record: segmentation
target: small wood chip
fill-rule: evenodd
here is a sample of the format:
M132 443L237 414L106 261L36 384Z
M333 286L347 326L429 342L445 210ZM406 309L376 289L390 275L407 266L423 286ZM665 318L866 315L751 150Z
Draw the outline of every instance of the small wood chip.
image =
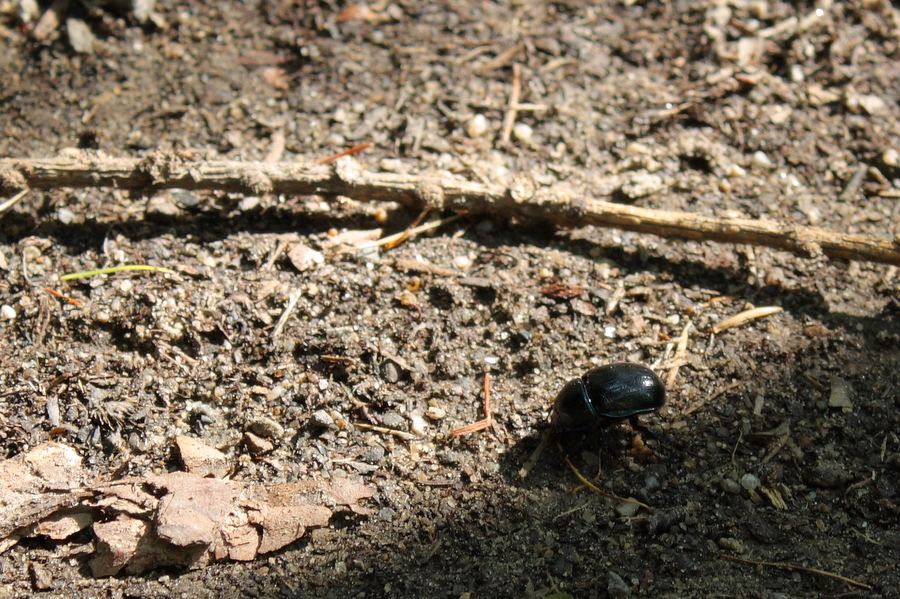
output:
M784 311L781 307L773 306L768 307L762 307L746 310L735 315L720 322L712 328L712 332L717 334L729 328L739 326L753 320L779 313Z

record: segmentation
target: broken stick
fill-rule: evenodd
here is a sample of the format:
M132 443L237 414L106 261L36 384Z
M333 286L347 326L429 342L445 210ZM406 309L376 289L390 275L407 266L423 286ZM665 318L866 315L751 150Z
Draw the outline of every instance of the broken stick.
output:
M155 153L144 159L114 158L98 152L71 150L54 159L0 159L0 192L12 193L22 188L48 189L62 187L115 187L120 189L177 188L196 190L215 190L258 195L269 193L304 195L316 194L341 195L364 201L394 201L414 210L432 209L542 221L565 227L592 225L691 240L762 246L788 251L806 257L824 255L834 258L900 265L900 240L848 234L819 228L761 220L710 217L697 214L641 208L584 197L572 197L556 188L517 184L511 188L477 183L446 174L418 175L367 172L354 158L342 157L333 165L191 160L189 153Z

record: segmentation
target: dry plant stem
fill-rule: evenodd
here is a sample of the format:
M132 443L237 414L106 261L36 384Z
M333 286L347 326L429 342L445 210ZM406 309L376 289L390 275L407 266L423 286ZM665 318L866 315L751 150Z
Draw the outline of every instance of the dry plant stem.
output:
M775 314L783 312L782 307L773 306L768 307L763 307L755 308L741 312L720 322L712 327L712 333L717 334L729 328L742 325L747 322Z
M492 424L493 420L491 415L490 400L490 378L489 373L485 373L484 384L484 399L483 403L485 418L472 424L455 429L451 431L451 435L456 436L460 436L488 428Z
M544 434L538 446L523 466L518 473L519 478L522 479L526 478L534 467L543 453L549 443L550 438L552 434L552 430L548 429Z
M567 456L565 460L570 469L583 484L585 486L604 497L615 500L620 502L634 504L645 508L651 510L649 506L639 501L633 499L616 496L601 490L589 481L576 469Z
M417 435L394 429L390 429L385 427L370 425L363 423L357 423L353 423L354 426L363 430L369 430L380 433L392 435L405 440L415 440L419 438Z
M327 164L333 162L341 157L358 153L372 145L372 143L365 143L350 148L327 157L316 160L317 164Z
M504 119L501 135L501 140L504 144L509 142L514 125L518 108L521 88L521 67L517 62L513 66L513 78L508 108L507 112Z
M785 224L767 220L723 219L694 214L634 207L588 198L559 198L552 188L542 188L530 195L495 185L485 185L443 175L425 176L367 172L352 158L340 158L335 165L217 161L191 161L171 155L158 154L144 159L112 158L95 153L76 151L54 159L0 159L0 173L17 170L29 187L39 189L66 187L117 187L121 189L176 188L195 190L216 190L257 195L268 193L307 195L341 195L364 201L393 201L420 212L427 207L475 214L545 221L563 227L601 226L676 238L771 247L807 257L822 254L834 258L900 265L900 244L885 239L840 233L819 228Z
M673 365L669 371L666 380L666 388L672 391L677 376L680 365L682 365L687 354L687 347L690 333L693 327L689 320L684 327L678 342L675 354L672 360Z
M849 578L836 574L813 568L810 568L788 563L759 561L749 560L735 557L724 554L719 554L721 558L731 561L760 566L764 566L790 569L809 572L844 582L851 585L868 590L872 590L871 586L865 584Z
M302 293L300 290L295 290L290 293L287 304L274 329L273 330L271 338L274 340L278 338L291 315L292 315Z
M25 189L16 194L12 197L1 203L0 204L0 216L8 210L23 197L29 192Z

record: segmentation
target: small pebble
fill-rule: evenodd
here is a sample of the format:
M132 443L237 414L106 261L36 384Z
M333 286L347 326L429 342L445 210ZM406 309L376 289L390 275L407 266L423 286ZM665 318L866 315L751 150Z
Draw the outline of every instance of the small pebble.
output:
M428 426L426 422L423 417L419 416L413 416L411 419L411 424L410 429L413 434L420 436L424 436L426 432Z
M473 263L471 259L464 255L460 255L453 258L453 263L456 268L460 270L465 270L471 267Z
M396 512L392 509L388 507L384 507L378 512L377 516L378 520L389 522L391 522Z
M379 445L376 445L369 448L360 458L363 462L370 464L379 464L384 457L385 453L385 449Z
M882 159L885 165L893 168L900 167L900 152L892 148L889 148L884 151L882 155Z
M720 482L720 486L723 491L730 494L740 494L741 488L737 481L729 478L723 478Z
M389 359L387 359L382 362L380 371L383 379L389 383L396 383L400 380L402 373L401 367L397 363Z
M774 165L767 155L762 151L757 151L752 155L751 165L756 168L765 169L771 169Z
M624 518L631 517L635 516L640 508L640 506L636 504L624 502L619 502L614 509L619 516Z
M773 105L768 112L769 119L773 124L778 125L785 123L790 117L793 111L792 107L788 105Z
M34 588L39 591L45 591L51 588L53 580L52 572L45 566L37 562L32 562L30 565L30 572Z
M888 113L888 105L881 97L874 95L861 95L858 99L859 105L867 115L880 115Z
M378 420L382 426L396 430L404 430L405 419L399 414L395 412L386 412L378 417Z
M629 198L635 200L652 195L664 189L665 185L664 180L658 175L649 173L645 171L638 171L636 172L628 173L621 188L621 192Z
M256 456L263 455L273 451L274 447L273 443L249 432L245 432L242 439L244 445L250 454Z
M732 538L724 537L719 539L718 544L720 548L728 550L738 554L742 554L746 553L747 549L738 539Z
M338 133L332 133L328 135L324 141L324 145L331 147L340 147L345 145L346 141L344 136Z
M16 310L10 305L5 304L0 307L0 316L5 320L14 320L17 315Z
M65 225L73 224L76 220L76 214L71 210L65 207L60 207L57 212L57 217L60 222Z
M852 402L853 389L851 384L847 381L836 376L831 377L831 390L828 405L829 407L840 408L846 413L852 412L853 407Z
M72 47L76 52L84 54L92 54L94 50L95 38L89 26L81 19L70 18L66 20L66 28L68 39Z
M486 133L489 129L489 123L486 117L481 114L476 114L469 119L466 128L466 132L469 137L474 138L480 137Z
M736 164L731 164L725 169L725 173L727 177L737 178L742 177L746 175L746 170L740 166Z
M433 420L439 420L443 419L446 415L446 410L436 406L432 406L427 409L426 415Z
M334 426L334 420L328 412L323 409L321 409L314 412L311 417L311 421L315 426L329 428Z
M750 492L754 491L761 486L761 482L759 478L752 474L749 473L744 475L741 479L740 483L742 487L746 490Z
M613 599L625 599L631 595L631 589L620 575L614 572L609 571L607 591L609 596Z
M259 436L265 438L281 438L284 434L284 428L277 422L269 418L261 418L254 421L247 427L250 431Z
M275 401L283 397L286 392L286 390L283 386L279 385L275 385L269 392L266 396L266 401Z
M533 133L533 129L528 125L524 123L517 123L513 128L513 133L514 137L520 141L528 143L532 139Z
M297 243L292 247L288 253L288 258L297 270L302 272L320 264L324 263L325 259L322 253L309 247L301 243Z

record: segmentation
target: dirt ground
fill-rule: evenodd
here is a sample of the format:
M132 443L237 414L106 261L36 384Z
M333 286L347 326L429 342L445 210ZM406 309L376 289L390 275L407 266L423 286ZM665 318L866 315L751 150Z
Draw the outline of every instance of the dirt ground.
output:
M199 570L165 569L95 580L86 565L94 546L89 529L65 541L26 539L0 556L0 597L90 597L749 597L900 597L900 307L896 266L801 257L763 248L671 239L597 228L554 230L538 223L466 217L380 253L344 253L301 272L279 247L288 234L321 251L336 230L401 231L417 217L392 204L331 197L241 197L222 193L169 191L149 197L116 189L63 189L31 193L0 220L0 415L2 458L14 457L55 435L82 455L91 474L108 479L175 471L174 437L191 435L228 454L237 480L265 483L346 476L375 487L374 516L341 515L285 549L249 563L221 562ZM145 23L120 6L71 2L57 29L38 42L31 32L44 9L0 0L0 157L50 157L71 146L138 158L156 149L192 149L205 158L315 160L364 143L373 144L355 157L370 170L406 173L450 172L504 186L517 176L647 208L772 220L892 239L900 230L900 15L885 1L794 3L763 0L708 2L377 2L368 12L313 0L202 3L161 0ZM551 403L562 384L597 364L626 360L653 365L669 378L679 340L691 324L665 408L642 421L670 442L635 437L628 425L611 428L608 449L594 436L571 453L577 466L599 486L650 505L638 510L583 490L552 443L525 479L517 474L543 436ZM130 273L60 282L62 274L128 262L167 267L179 274ZM750 306L780 306L784 312L713 335L713 324ZM494 426L459 438L449 431L482 418L482 381L490 371ZM515 64L521 65L521 103L509 141L502 136ZM729 562L722 555L816 569L865 583L870 591L807 570ZM262 459L252 456L241 438L252 429L275 445ZM409 441L371 426L417 433ZM292 294L297 304L275 334Z

